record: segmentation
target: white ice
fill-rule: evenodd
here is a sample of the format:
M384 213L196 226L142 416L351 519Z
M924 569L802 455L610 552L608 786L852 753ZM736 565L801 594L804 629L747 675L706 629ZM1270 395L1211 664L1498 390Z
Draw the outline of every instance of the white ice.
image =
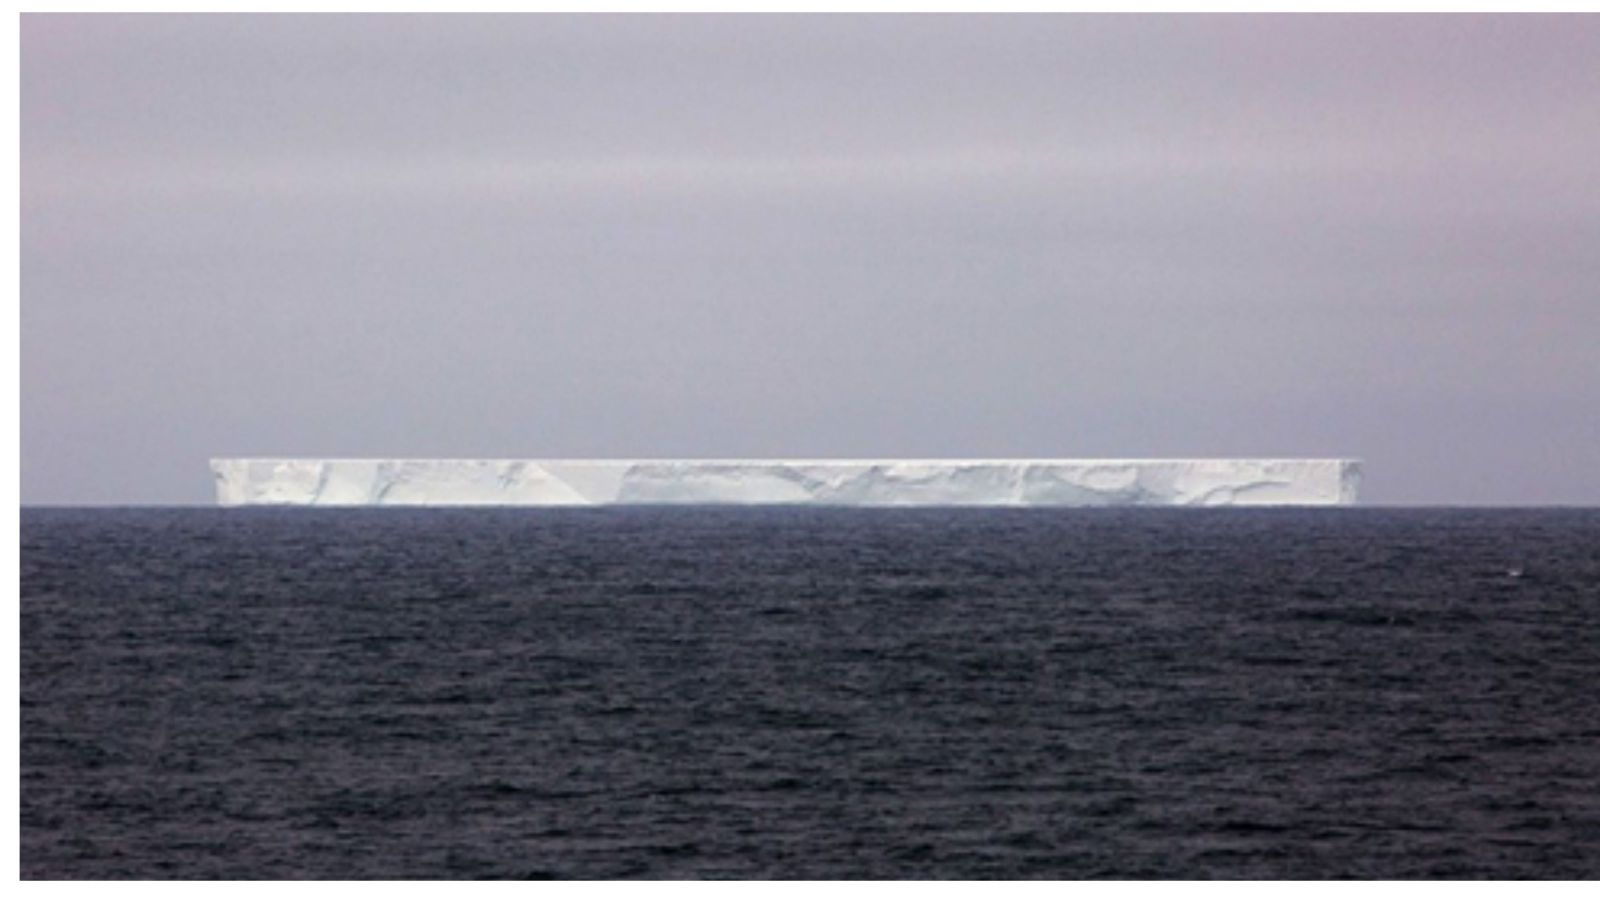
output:
M618 504L798 504L864 506L1122 506L1335 505L1354 503L1361 475L1361 462L1347 459L1302 459L730 460L212 459L219 505L414 506L446 505L567 506Z

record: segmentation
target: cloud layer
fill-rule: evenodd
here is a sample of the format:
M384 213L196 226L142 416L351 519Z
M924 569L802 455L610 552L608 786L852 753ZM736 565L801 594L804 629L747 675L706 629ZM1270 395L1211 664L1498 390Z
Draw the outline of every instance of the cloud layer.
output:
M1368 498L1380 502L1600 503L1600 254L1600 21L1592 17L237 17L26 16L22 23L23 495L25 502L207 502L209 455L474 456L1366 456Z

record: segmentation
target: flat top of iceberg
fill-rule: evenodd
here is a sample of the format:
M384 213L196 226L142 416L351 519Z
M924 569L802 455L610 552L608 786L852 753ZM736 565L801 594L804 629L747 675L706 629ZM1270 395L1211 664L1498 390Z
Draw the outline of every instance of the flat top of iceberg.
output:
M616 465L681 464L708 465L804 465L963 464L1009 465L1024 464L1101 465L1130 464L1257 463L1280 462L1307 463L1360 463L1359 457L985 457L587 457L295 457L239 456L213 458L213 462L330 462L508 463L517 462L609 464Z

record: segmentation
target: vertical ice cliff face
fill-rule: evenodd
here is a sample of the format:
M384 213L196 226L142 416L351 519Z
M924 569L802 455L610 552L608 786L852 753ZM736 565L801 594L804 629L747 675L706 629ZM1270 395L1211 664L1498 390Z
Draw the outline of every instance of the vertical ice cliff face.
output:
M380 459L218 459L211 462L219 505L419 506L446 505L569 506L607 504L797 504L875 506L1112 506L1331 505L1355 503L1361 472L1359 461L1338 459L1051 460L549 460Z

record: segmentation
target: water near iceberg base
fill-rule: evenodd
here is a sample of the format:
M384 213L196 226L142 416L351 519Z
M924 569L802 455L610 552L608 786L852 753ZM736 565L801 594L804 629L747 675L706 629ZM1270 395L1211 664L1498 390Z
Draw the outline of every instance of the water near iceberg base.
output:
M1334 505L1354 503L1361 473L1359 461L1342 459L990 460L549 460L395 459L249 459L216 459L211 462L219 505L417 506L440 505L567 506L618 504L801 504L855 506L1113 506Z

